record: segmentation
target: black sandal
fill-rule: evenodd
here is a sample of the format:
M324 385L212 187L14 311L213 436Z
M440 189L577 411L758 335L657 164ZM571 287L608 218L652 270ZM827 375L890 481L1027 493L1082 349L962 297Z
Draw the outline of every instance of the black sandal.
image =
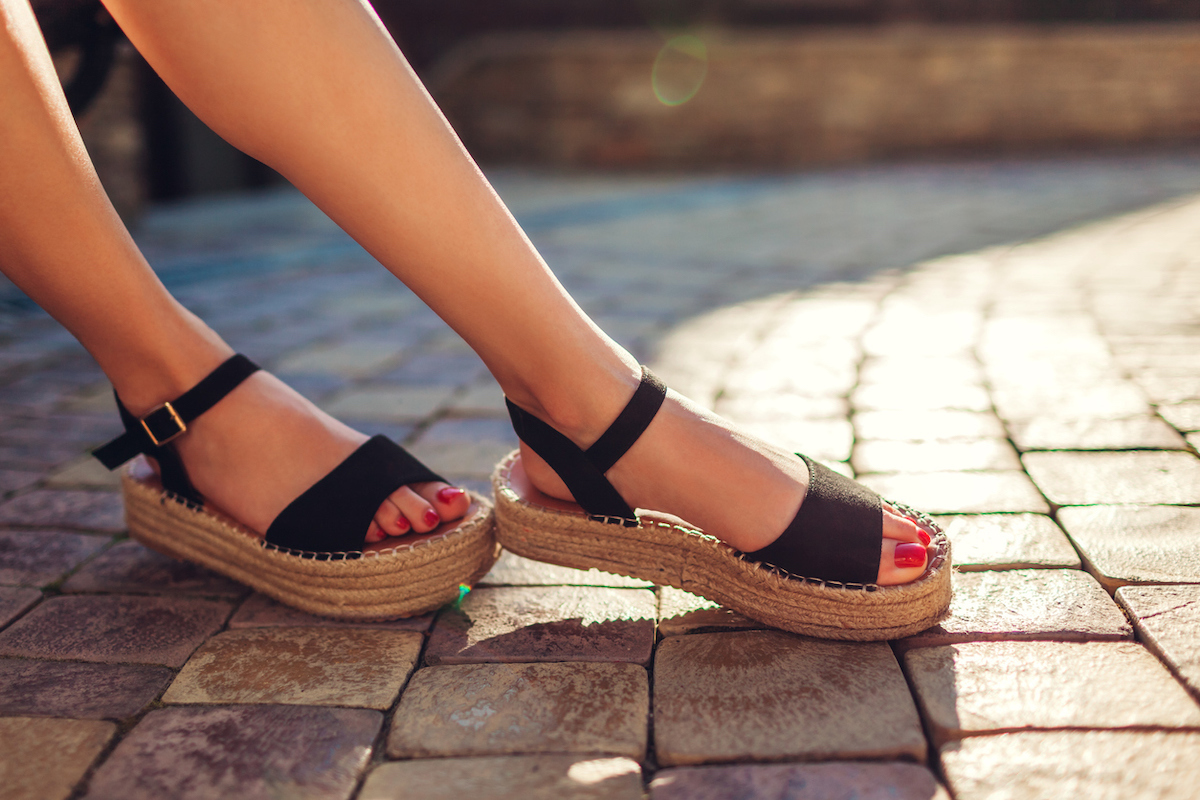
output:
M460 585L470 585L486 573L498 557L490 502L472 492L467 516L427 534L402 537L385 547L366 549L364 540L371 521L382 501L399 487L414 482L445 481L391 440L379 435L372 438L276 516L264 538L207 506L189 480L183 463L171 442L188 431L188 425L260 368L244 356L234 355L187 392L138 419L116 398L126 432L92 453L111 471L141 454L153 458L160 465L157 476L144 459L137 459L123 474L122 481L129 536L156 551L218 571L288 605L310 613L352 620L378 620L422 614L460 596Z
M751 618L793 632L833 639L880 640L909 635L934 625L947 611L951 595L949 541L931 519L902 505L888 503L929 532L931 553L924 574L912 583L884 587L876 585L882 538L882 499L869 489L801 455L810 471L810 488L793 522L774 543L753 553L742 553L709 534L653 512L635 513L604 475L638 439L654 417L666 396L666 387L644 366L640 387L615 421L586 452L540 419L507 402L517 436L555 470L579 505L548 498L533 487L521 466L519 449L501 461L493 477L498 537L504 547L520 555L560 565L626 575L702 595Z

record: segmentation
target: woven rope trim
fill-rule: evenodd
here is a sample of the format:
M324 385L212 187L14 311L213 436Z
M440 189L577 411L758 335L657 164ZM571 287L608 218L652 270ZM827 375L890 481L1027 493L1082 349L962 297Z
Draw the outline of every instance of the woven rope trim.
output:
M638 519L639 527L672 530L712 548L724 557L733 557L749 567L760 570L785 585L789 583L800 583L816 588L824 588L840 592L857 591L872 593L884 593L917 587L943 568L949 554L949 542L943 530L930 517L903 504L883 500L907 517L930 530L934 554L920 579L895 586L880 586L874 583L866 584L836 581L799 575L765 562L756 561L714 536L694 527ZM519 497L510 487L511 471L520 451L513 451L497 465L492 481L497 493L504 492L508 500L551 514L568 514L583 520L628 527L626 518L620 517L606 517L548 507Z
M166 555L208 567L296 609L332 618L359 621L396 619L430 611L460 596L461 585L473 585L489 570L501 552L494 535L494 515L490 504L479 498L476 513L447 533L415 546L391 548L372 558L370 553L359 559L328 560L292 555L268 547L237 523L174 497L165 496L159 486L125 476L124 487L127 520L131 538Z

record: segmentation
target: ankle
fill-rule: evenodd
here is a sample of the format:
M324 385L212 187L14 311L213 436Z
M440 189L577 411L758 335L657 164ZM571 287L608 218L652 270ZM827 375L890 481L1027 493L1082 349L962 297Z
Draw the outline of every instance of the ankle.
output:
M153 327L149 334L129 343L108 343L96 357L126 407L135 415L141 415L164 402L174 399L190 389L232 355L233 351L218 335L189 313Z
M640 367L632 357L625 354L629 360L620 359L583 374L577 371L569 376L569 380L539 380L535 384L519 383L504 387L506 396L516 405L542 419L581 447L589 446L605 431L629 401L640 382Z

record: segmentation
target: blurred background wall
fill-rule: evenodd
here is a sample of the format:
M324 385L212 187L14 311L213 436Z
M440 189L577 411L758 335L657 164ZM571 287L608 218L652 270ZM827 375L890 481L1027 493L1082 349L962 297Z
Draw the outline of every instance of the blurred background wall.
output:
M474 155L486 164L516 163L570 168L671 169L771 169L896 157L1007 153L1200 141L1200 0L597 0L374 0L377 10ZM77 114L84 139L120 212L131 221L144 202L273 185L281 178L227 145L195 118L141 61L93 0L32 0L65 83L84 94L93 75L104 72L103 86Z

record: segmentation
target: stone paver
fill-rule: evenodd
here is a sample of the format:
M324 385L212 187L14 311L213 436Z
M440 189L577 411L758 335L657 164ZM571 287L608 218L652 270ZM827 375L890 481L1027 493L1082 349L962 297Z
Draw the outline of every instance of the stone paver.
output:
M1144 642L1180 677L1196 696L1200 697L1200 585L1180 586L1126 586L1117 590L1116 599L1132 618L1140 640Z
M1020 462L1011 445L999 438L955 441L916 442L872 440L863 442L855 448L851 463L857 473L877 473L904 472L913 473L947 471L1008 471L1021 469Z
M952 542L952 558L957 571L1034 568L1055 568L1078 569L1082 565L1078 555L1061 529L1048 516L1029 514L992 514L973 516L944 517L937 519Z
M324 405L325 410L336 417L385 422L412 422L419 421L448 403L453 391L443 387L403 387L390 386L347 390Z
M156 800L167 797L190 800L224 797L270 800L283 797L302 797L317 800L344 800L350 798L371 754L372 747L383 721L381 713L364 709L320 708L269 705L226 708L175 708L152 711L123 740L92 777L85 798L125 798L129 800Z
M967 384L939 383L933 392L912 392L901 382L872 384L860 384L850 399L855 408L863 410L910 410L914 411L961 410L979 412L991 411L991 403L988 393L981 385Z
M1095 420L1089 418L1067 419L1041 418L1015 423L1011 427L1014 442L1022 450L1069 450L1184 449L1185 442L1178 432L1156 417L1144 416L1132 418Z
M982 386L983 374L977 361L971 357L935 357L916 352L911 352L897 357L867 359L861 366L859 372L860 387L878 384L899 388L914 382L956 386Z
M643 800L642 770L637 762L627 758L601 758L567 755L519 756L413 760L382 765L370 773L357 800L393 800L400 797L418 797L424 800L458 800L475 797L504 800Z
M920 412L902 411L868 411L856 415L854 421L858 436L861 440L915 441L939 441L959 439L1004 438L1005 433L999 422L993 415L981 412L945 410Z
M656 602L654 594L649 590L562 586L558 587L509 587L483 588L472 591L457 606L443 610L434 626L425 655L428 664L455 664L489 662L569 661L624 661L641 664L649 663L655 639Z
M504 418L508 416L503 393L494 380L489 377L481 383L470 387L466 390L454 396L450 402L448 408L457 414Z
M1150 409L1140 390L1131 383L1117 380L1102 381L1090 381L1081 386L1077 384L1068 386L1058 385L1040 390L1035 386L1027 385L1012 389L1000 388L992 394L1000 418L1014 422L1024 421L1049 415L1053 418L1069 420L1084 419L1114 419L1146 414Z
M1182 431L1200 431L1200 401L1195 401L1176 404L1167 404L1158 406L1157 411L1166 421Z
M86 720L11 717L0 719L0 741L5 742L0 755L0 796L17 800L65 800L117 731L117 726L109 722Z
M646 751L649 708L649 685L645 669L632 663L553 664L480 664L431 667L418 671L404 692L394 717L387 744L388 757L397 758L546 753L606 754L641 759Z
M1135 452L1097 453L1029 453L1022 457L1032 479L1052 502L1062 505L1085 505L1102 503L1153 504L1200 504L1200 459L1190 453L1160 452Z
M76 488L95 489L107 489L111 492L121 491L121 474L117 470L110 471L89 454L88 456L82 456L64 464L46 478L46 487L54 489L72 489Z
M120 471L110 471L89 454L78 458L59 467L47 477L45 485L50 488L75 488L102 489L118 491L120 487Z
M1018 733L972 738L944 745L940 753L941 764L957 800L981 800L1002 797L1014 800L1041 800L1045 798L1076 797L1100 800L1130 800L1137 797L1158 800L1191 800L1200 784L1200 734L1102 731L1079 732L1075 731Z
M1133 633L1125 617L1102 587L1089 574L1076 570L1038 569L963 573L954 577L954 593L949 616L932 628L903 640L905 646L930 646L972 641L1029 640L1078 641L1131 639Z
M391 630L426 631L433 622L434 614L430 613L395 620L378 622L347 621L312 615L282 604L262 594L254 593L243 602L228 623L230 629L280 627L356 628Z
M634 578L607 573L594 569L584 571L531 560L504 550L491 571L480 580L480 586L553 586L557 585L626 588L650 588L654 584Z
M792 452L802 452L814 459L826 461L847 461L850 457L853 445L853 432L850 425L842 420L822 420L817 422L797 421L786 421L744 422L738 423L751 434L767 439Z
M924 716L938 741L982 733L1045 728L1122 728L1132 726L1175 728L1200 728L1200 708L1153 655L1138 644L1119 642L1071 643L1049 642L986 642L907 650L903 659Z
M32 607L42 598L42 593L36 589L0 587L0 629Z
M47 599L0 634L0 654L32 658L81 660L108 663L158 664L173 667L181 667L192 652L221 627L232 609L228 603L194 598L115 596L65 596Z
M302 628L261 628L229 631L212 638L190 658L162 699L168 703L275 703L322 706L328 705L388 709L416 665L422 642L421 634L409 631Z
M118 532L124 529L124 513L120 495L109 492L74 490L46 490L33 491L18 496L0 506L0 525L17 525Z
M44 661L21 659L0 659L0 716L42 716L121 720L140 712L161 693L175 675L164 667Z
M1155 403L1169 404L1200 400L1200 376L1196 372L1196 366L1194 363L1180 370L1143 370L1134 375L1134 379Z
M1037 489L1023 473L1016 471L999 471L995 472L950 472L872 475L863 475L862 482L885 497L895 499L930 514L1009 512L1047 513L1050 509Z
M896 763L847 763L779 765L745 765L673 768L660 771L650 785L651 800L725 800L729 798L824 798L836 800L950 800L949 795L926 768L912 764Z
M925 742L910 694L890 648L880 643L845 643L806 639L773 630L699 634L666 638L660 645L655 656L654 727L658 763L669 766L744 760L759 760L909 757L920 760L925 756Z
M431 352L408 359L398 368L379 375L376 380L396 383L402 385L451 385L456 386L473 383L490 375L481 359L473 353L453 353Z
M362 377L375 374L394 364L401 356L404 348L378 340L360 340L352 342L311 347L296 353L280 361L276 366L277 372L284 375L295 374L329 374L350 378Z
M844 392L849 379L843 379L830 395L816 395L779 391L748 393L744 390L727 391L717 401L715 410L742 425L761 425L774 424L781 428L787 424L795 434L815 434L825 446L837 446L853 438L853 429L844 419L849 411L848 402L835 390L840 389Z
M63 584L63 592L177 594L240 598L249 592L245 586L201 567L165 556L149 549L134 541L126 541L118 544L80 569Z
M0 469L0 491L5 493L18 490L35 484L42 476L40 472L12 469Z
M506 442L490 441L429 442L420 440L407 449L437 472L448 477L488 480L497 463L514 449L513 445Z
M1059 513L1059 520L1086 560L1090 569L1105 586L1111 589L1126 583L1153 582L1200 583L1200 509L1164 506L1097 506L1085 508L1066 508Z
M42 586L58 580L65 574L107 545L110 541L107 537L59 531L0 531L0 584L35 586Z
M705 598L669 586L660 588L658 629L661 635L669 636L706 631L758 629L768 627Z

